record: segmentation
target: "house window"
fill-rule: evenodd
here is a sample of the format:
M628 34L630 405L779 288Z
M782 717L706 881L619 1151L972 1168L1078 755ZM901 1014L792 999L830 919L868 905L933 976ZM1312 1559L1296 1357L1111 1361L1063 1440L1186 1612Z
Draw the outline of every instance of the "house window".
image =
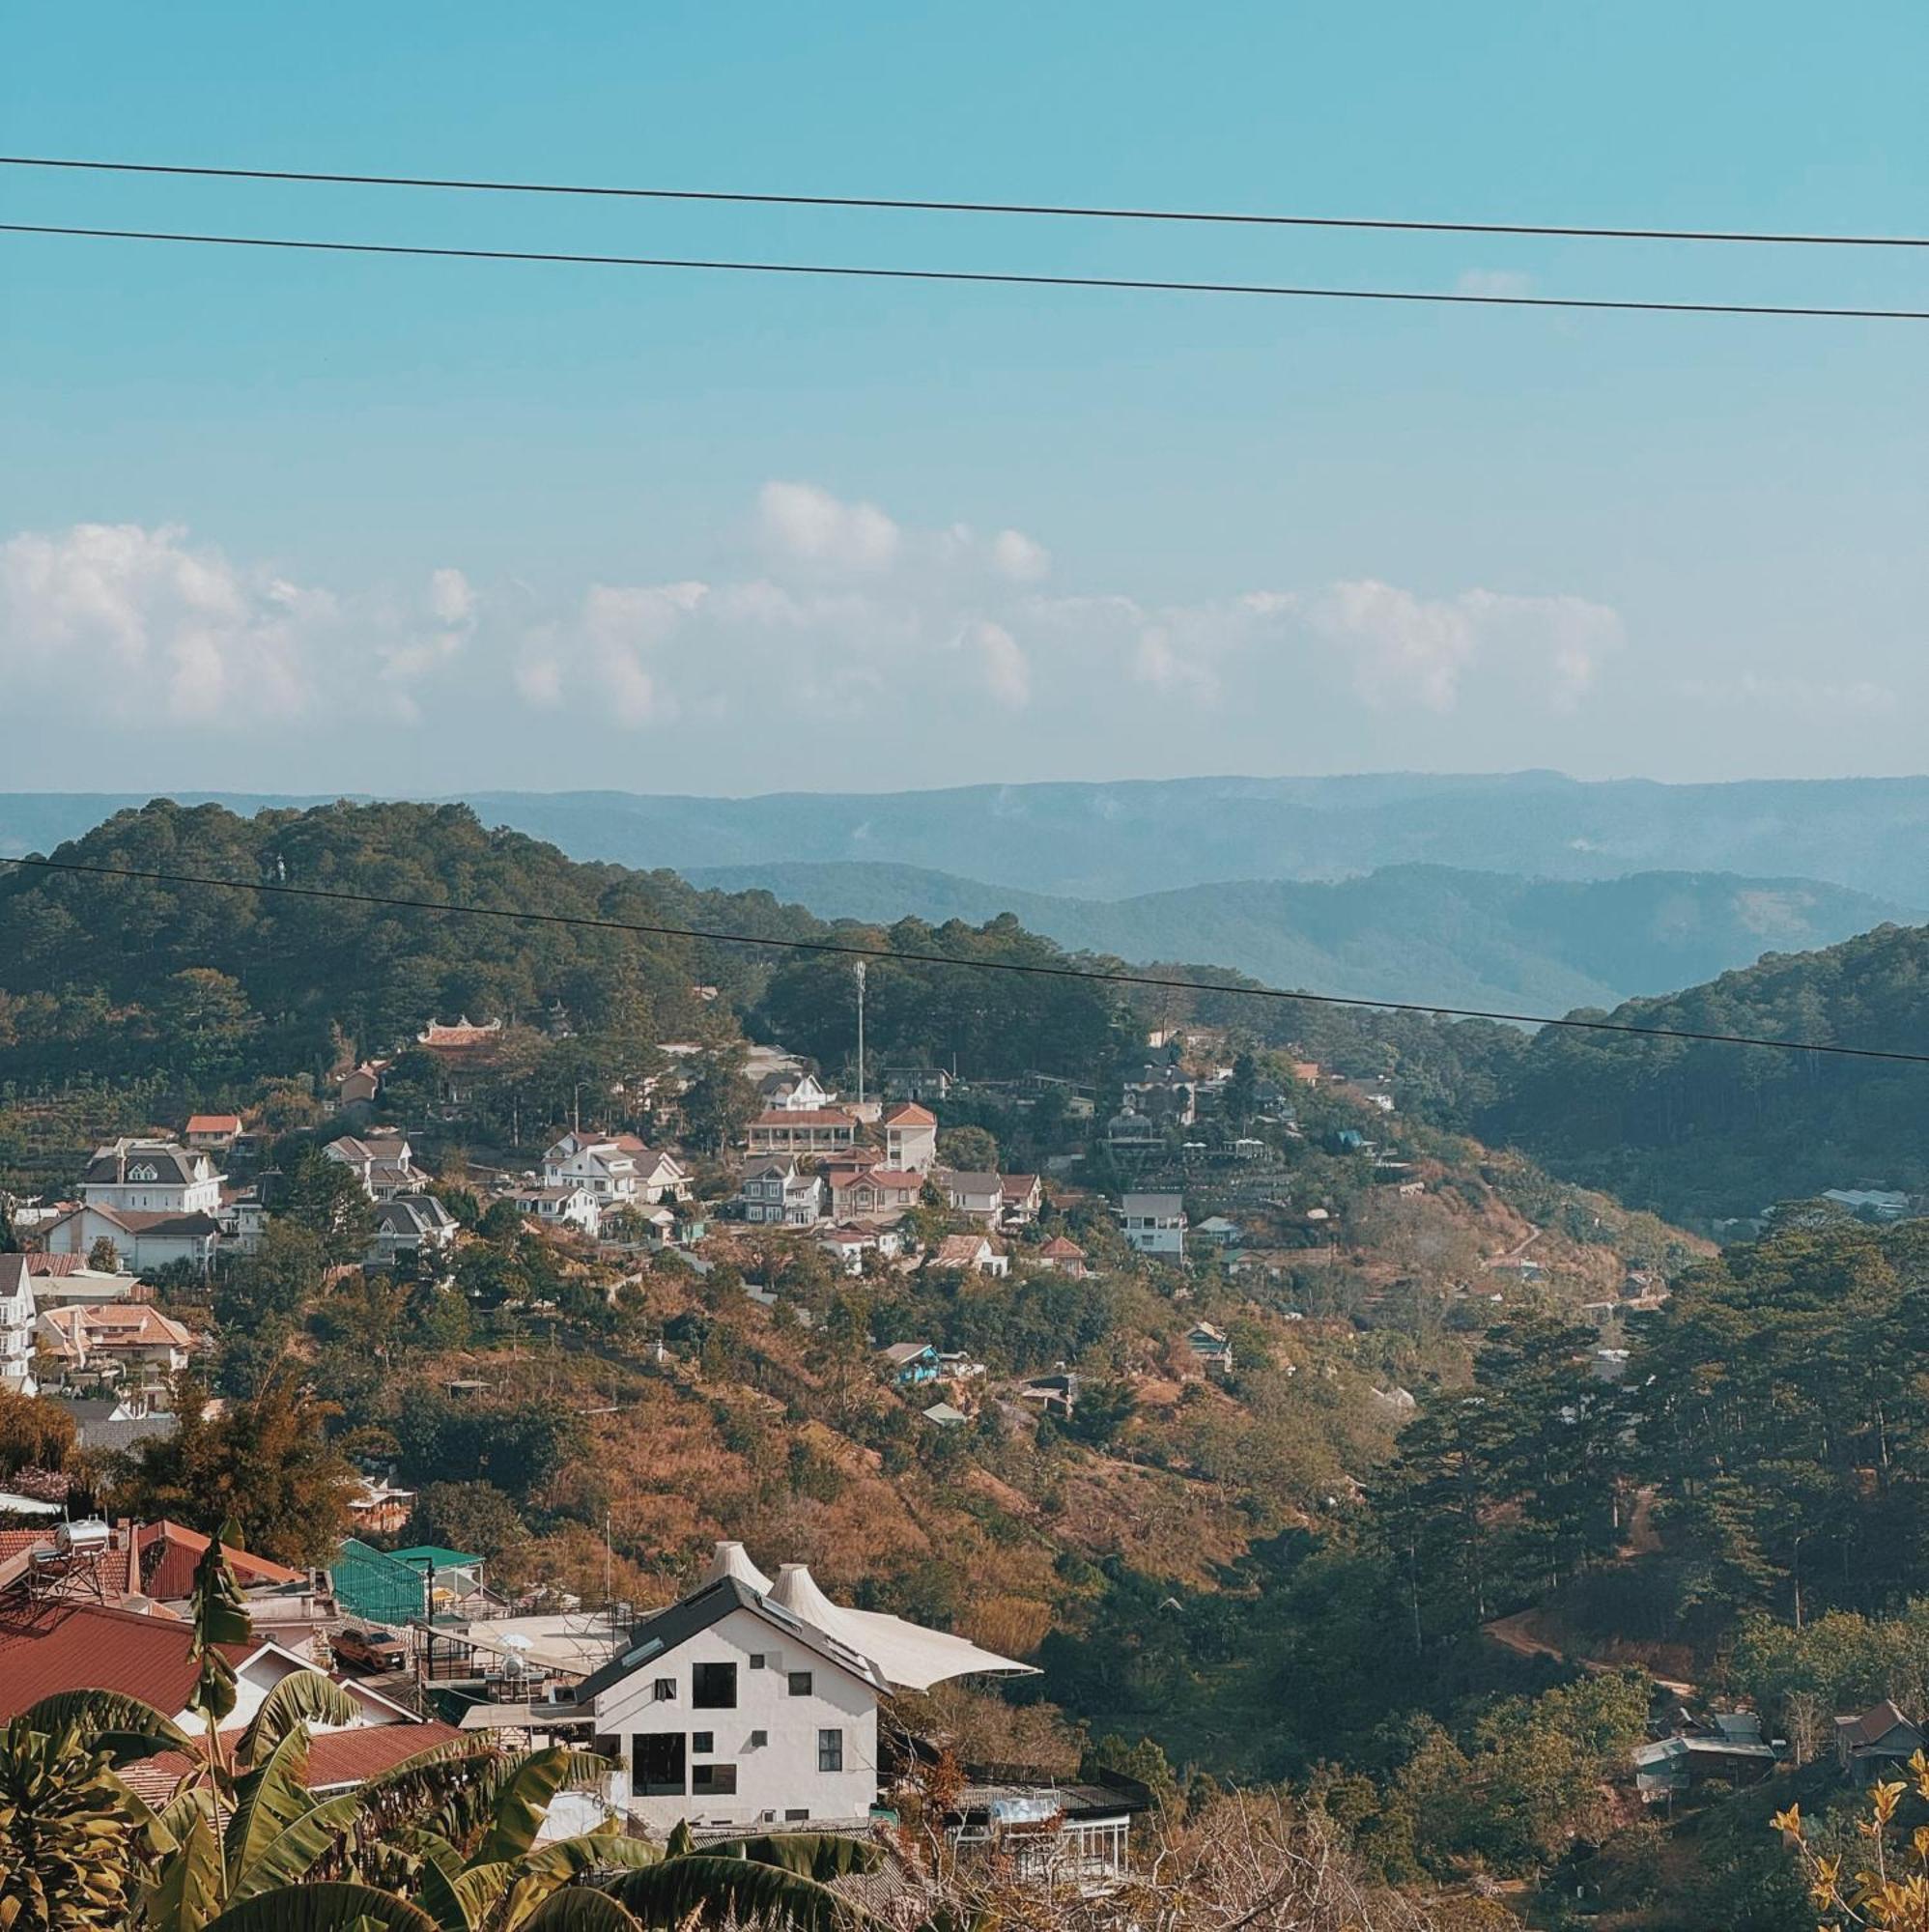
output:
M676 1687L674 1678L655 1679L653 1685L653 1701L674 1701Z
M820 1729L818 1733L818 1765L820 1773L840 1773L843 1769L843 1733L841 1729Z
M638 1796L686 1796L686 1743L682 1733L638 1734L633 1737L632 1790Z
M691 1748L694 1753L708 1754L714 1752L714 1733L706 1731L693 1733L691 1740Z
M693 1706L704 1709L735 1709L737 1702L737 1665L732 1662L698 1663L693 1666Z
M763 1670L766 1666L766 1653L752 1653L749 1659L749 1667L753 1670Z
M787 1693L792 1696L808 1696L812 1693L813 1680L811 1671L792 1671L787 1674Z
M751 1732L749 1742L749 1747L753 1749L767 1747L769 1739L767 1730L757 1729Z
M808 1821L810 1815L808 1808L800 1808L786 1809L784 1816L786 1822L793 1822Z
M692 1796L734 1795L737 1789L736 1774L738 1768L731 1762L695 1765L692 1775Z

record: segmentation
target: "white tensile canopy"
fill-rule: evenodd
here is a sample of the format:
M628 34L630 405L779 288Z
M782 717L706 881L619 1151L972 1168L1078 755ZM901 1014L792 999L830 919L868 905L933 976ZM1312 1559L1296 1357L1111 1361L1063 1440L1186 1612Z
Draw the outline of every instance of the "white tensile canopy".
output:
M776 1584L766 1592L771 1603L869 1660L894 1690L922 1691L947 1679L975 1674L1035 1674L1035 1667L988 1651L958 1636L926 1629L892 1615L837 1605L825 1596L804 1564L782 1564Z
M737 1541L720 1541L714 1546L713 1556L701 1579L701 1586L708 1586L728 1577L760 1595L769 1595L773 1588L772 1581L750 1559L743 1544Z

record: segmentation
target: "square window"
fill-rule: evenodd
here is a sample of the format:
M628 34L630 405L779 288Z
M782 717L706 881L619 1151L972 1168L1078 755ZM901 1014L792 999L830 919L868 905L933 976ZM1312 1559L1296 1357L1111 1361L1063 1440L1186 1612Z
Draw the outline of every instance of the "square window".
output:
M737 1788L735 1765L730 1762L695 1765L692 1770L692 1796L714 1795L734 1795Z
M704 1709L734 1709L737 1703L737 1667L734 1662L699 1663L693 1665L693 1706Z
M753 1731L750 1734L749 1747L752 1748L760 1748L768 1747L768 1731L759 1729Z
M808 1696L812 1694L813 1679L811 1671L792 1671L787 1674L787 1693L792 1696Z
M654 1679L653 1688L653 1701L674 1701L676 1688L675 1679Z
M840 1773L843 1769L843 1733L841 1729L820 1729L818 1733L818 1765L820 1773Z
M749 1659L749 1667L753 1670L761 1670L765 1668L766 1662L766 1654L760 1653L752 1653Z
M714 1751L714 1733L706 1731L693 1733L691 1740L691 1748L693 1752L708 1754Z

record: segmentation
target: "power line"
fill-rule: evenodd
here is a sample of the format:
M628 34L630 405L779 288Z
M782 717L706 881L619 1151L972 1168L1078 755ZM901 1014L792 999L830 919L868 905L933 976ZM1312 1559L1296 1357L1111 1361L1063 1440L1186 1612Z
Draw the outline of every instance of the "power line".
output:
M888 281L1222 295L1412 304L1856 320L1929 321L1929 311L1890 308L1574 298L1199 281L1173 279L628 255L446 246L8 222L0 224L0 233L373 256L610 267Z
M1929 237L1372 217L858 195L833 195L553 183L124 161L68 157L0 156L0 166L185 178L455 190L491 193L800 208L1009 215L1075 219L1382 232L1810 246L1919 249L1929 247Z
M1546 1015L1251 985L1232 985L1143 973L1022 961L960 958L945 953L862 946L840 941L769 936L582 915L420 899L388 895L306 887L280 882L239 880L52 858L0 856L0 864L48 871L233 891L439 914L485 918L890 962L925 964L1149 988L1503 1022L1693 1042L1714 1043L1912 1065L1929 1065L1927 1053L1667 1027L1645 1027L1612 1020Z

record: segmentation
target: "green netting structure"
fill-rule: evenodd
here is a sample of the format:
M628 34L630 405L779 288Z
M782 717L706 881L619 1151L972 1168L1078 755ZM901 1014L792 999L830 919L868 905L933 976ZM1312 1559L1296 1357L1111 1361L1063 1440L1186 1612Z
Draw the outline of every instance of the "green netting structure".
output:
M394 1626L423 1614L425 1605L425 1580L421 1572L355 1538L344 1541L330 1568L337 1601L345 1611L368 1623Z

